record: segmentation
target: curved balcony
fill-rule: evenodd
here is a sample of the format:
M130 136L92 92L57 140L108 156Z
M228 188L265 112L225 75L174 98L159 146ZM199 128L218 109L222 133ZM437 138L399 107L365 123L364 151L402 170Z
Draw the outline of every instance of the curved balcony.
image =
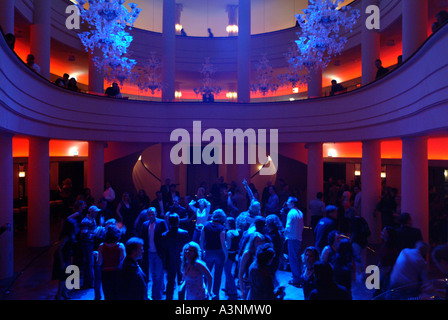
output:
M375 139L384 139L417 134L435 133L448 128L448 60L448 27L444 27L426 41L418 51L399 68L384 78L354 91L334 97L313 99L294 102L252 103L248 104L232 103L163 103L112 99L67 91L52 84L29 69L7 46L4 40L0 39L0 128L14 133L58 139L151 142L168 142L173 129L182 128L192 131L192 121L202 121L202 129L213 128L220 130L241 128L279 129L279 142L332 142Z

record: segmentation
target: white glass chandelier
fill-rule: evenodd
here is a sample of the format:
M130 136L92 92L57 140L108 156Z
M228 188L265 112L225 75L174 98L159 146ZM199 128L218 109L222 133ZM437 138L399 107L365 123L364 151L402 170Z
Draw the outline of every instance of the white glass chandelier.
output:
M278 90L279 86L275 81L275 79L273 76L273 70L272 66L266 56L266 54L264 54L257 65L257 83L251 85L251 92L260 92L264 96L270 92L274 93Z
M298 60L297 55L297 50L294 45L289 47L288 53L284 54L286 60L288 64L287 72L278 76L279 80L283 86L287 86L291 85L294 89L295 88L302 84L306 83L308 80L308 74L303 72Z
M198 87L199 88L194 88L194 92L197 94L207 95L214 94L218 95L221 91L221 87L214 86L214 81L212 77L212 76L216 71L214 67L210 62L210 58L206 56L205 61L205 63L203 63L200 72L203 76L202 81L202 86Z
M306 68L308 72L320 69L322 70L326 68L334 56L341 54L344 47L347 42L347 38L339 36L340 31L345 28L345 32L352 32L353 28L360 16L360 10L351 10L351 6L345 6L339 9L338 8L342 0L309 0L310 4L307 8L303 10L304 14L297 14L296 18L301 28L299 35L299 40L296 40L298 54L297 56L298 62L302 67Z
M136 61L127 57L127 50L134 38L126 31L127 27L131 28L142 10L134 3L129 3L130 11L124 6L125 0L78 0L77 8L79 8L81 19L88 23L89 31L78 34L86 50L93 53L96 48L100 50L102 55L94 57L94 62L97 69L105 72L106 76L109 80L115 79L122 82L129 76L131 69L135 66ZM88 2L88 9L84 8Z
M140 90L145 91L151 91L151 94L155 94L156 91L163 91L164 86L161 80L161 74L160 72L162 65L161 61L157 58L154 52L150 52L150 57L146 63L140 64L135 67L132 74L131 82L139 87Z

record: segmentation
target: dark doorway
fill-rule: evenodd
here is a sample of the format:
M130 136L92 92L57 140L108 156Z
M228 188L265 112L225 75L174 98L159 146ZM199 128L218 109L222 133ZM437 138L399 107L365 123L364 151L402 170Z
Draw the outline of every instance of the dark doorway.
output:
M59 186L63 186L63 181L68 178L72 180L72 188L73 192L72 194L74 198L82 192L84 188L84 162L80 161L73 161L68 162L59 162L58 178Z
M346 164L344 163L330 163L326 162L328 163L324 163L324 181L328 181L330 179L328 178L333 178L333 182L334 181L340 180L345 181L346 177Z

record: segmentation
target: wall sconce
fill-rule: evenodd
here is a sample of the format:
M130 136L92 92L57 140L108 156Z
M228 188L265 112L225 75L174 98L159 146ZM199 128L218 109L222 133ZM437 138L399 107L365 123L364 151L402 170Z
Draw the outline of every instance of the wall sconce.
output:
M175 24L175 29L178 34L180 34L180 33L183 28L184 27L180 24Z
M226 31L230 34L228 35L236 35L238 32L238 26L236 25L229 25L226 27Z
M355 170L354 175L357 176L361 176L361 171L359 170Z
M293 93L299 93L299 88L298 87L294 87L292 90Z
M175 99L180 99L182 96L182 92L178 91L175 91Z
M25 178L26 176L26 175L25 171L20 171L19 174L19 178Z
M448 178L448 170L444 170L444 175L446 181Z
M384 179L386 178L386 172L381 172L381 178Z
M73 157L79 156L79 152L78 148L74 147L69 150L69 155L71 156L75 156Z
M235 100L237 97L237 92L228 92L227 91L226 96L229 100Z
M337 150L335 149L329 149L327 154L329 158L330 156L330 158L333 157L337 157Z

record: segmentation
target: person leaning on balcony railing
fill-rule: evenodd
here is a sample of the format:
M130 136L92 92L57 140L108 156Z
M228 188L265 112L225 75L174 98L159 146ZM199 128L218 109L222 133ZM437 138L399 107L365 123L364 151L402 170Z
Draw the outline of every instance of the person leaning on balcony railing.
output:
M114 82L111 87L108 87L105 92L105 94L109 97L118 98L122 98L122 96L118 84Z
M331 81L332 85L330 93L330 96L334 96L335 94L339 94L345 92L346 90L342 85L335 80L333 80Z
M375 62L375 64L378 70L376 75L376 79L378 79L386 75L389 71L389 69L383 67L382 62L380 59L377 59Z
M448 11L444 10L442 10L436 14L436 18L437 20L432 25L432 31L433 33L440 29L441 28L446 24L448 23Z

